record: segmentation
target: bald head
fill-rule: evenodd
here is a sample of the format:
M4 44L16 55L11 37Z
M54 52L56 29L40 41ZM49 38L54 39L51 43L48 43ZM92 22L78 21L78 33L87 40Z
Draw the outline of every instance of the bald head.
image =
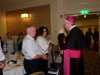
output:
M34 26L30 26L26 28L28 29L26 30L28 35L32 36L30 37L35 37L36 33L36 28Z

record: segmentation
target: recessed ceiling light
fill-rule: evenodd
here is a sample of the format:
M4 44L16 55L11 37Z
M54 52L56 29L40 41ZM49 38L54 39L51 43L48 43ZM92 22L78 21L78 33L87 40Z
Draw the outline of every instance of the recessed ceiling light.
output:
M84 15L84 18L86 18L86 15Z

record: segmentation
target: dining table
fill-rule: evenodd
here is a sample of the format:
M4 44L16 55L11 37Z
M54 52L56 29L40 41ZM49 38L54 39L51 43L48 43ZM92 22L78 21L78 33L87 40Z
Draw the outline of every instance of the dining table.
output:
M12 66L14 67L8 67L10 68L7 67L3 69L3 75L25 75L26 72L25 71L23 65L15 64L17 65Z
M5 65L5 67L3 69L3 75L25 75L26 74L23 64L23 59L24 59L22 55L22 54L17 53L14 55L7 53L9 54L4 55L6 56ZM15 61L16 59L16 63Z

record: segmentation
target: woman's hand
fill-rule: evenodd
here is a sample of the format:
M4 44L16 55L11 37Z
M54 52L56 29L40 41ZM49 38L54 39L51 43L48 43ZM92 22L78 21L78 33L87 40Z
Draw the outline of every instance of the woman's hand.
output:
M52 41L50 39L48 42L48 46L51 42L52 45Z
M42 59L47 60L48 59L46 54L42 54Z

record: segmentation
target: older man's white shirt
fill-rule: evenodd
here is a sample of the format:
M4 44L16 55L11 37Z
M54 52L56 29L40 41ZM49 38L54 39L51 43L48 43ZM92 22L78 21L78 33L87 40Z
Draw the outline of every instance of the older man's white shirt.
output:
M34 37L33 39L30 35L26 35L26 36L23 41L22 48L22 52L24 55L25 59L31 60L37 55L35 54L42 55L42 53L39 49L36 43Z

